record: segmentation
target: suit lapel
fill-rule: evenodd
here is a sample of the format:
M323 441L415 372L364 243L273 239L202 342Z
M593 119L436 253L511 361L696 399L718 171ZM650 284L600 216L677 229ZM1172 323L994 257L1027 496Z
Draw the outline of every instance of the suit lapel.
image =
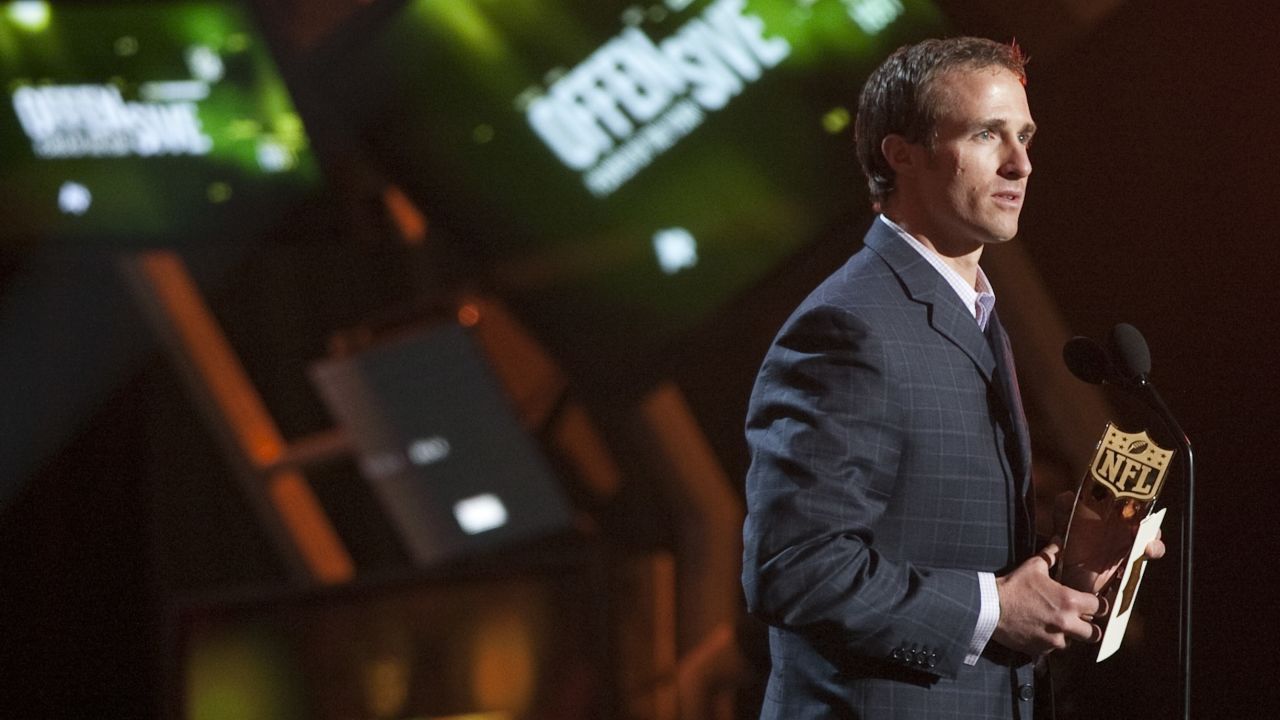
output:
M865 245L881 256L900 279L913 300L930 306L929 319L931 327L965 353L1000 397L1008 413L1004 445L1016 447L1016 458L1004 453L1008 471L1013 478L1011 538L1014 547L1021 547L1022 552L1014 551L1019 558L1034 544L1031 489L1030 438L1018 388L1012 354L1007 337L997 315L993 312L986 334L980 330L971 311L964 307L956 293L933 267L883 223L876 219L866 238Z
M883 258L902 281L912 299L929 306L929 321L932 328L959 348L971 359L987 381L992 382L995 374L996 359L989 344L974 320L972 312L963 306L959 298L934 267L903 241L887 226L877 218L866 238L865 244Z

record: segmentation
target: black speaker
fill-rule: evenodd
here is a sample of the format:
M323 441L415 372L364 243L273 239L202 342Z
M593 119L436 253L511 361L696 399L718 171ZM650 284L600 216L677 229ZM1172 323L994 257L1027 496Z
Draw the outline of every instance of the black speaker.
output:
M523 430L485 357L464 328L454 324L444 324L394 338L352 356L320 361L311 367L311 378L334 418L348 434L358 454L358 464L415 562L424 566L478 551L566 530L573 517L561 485L532 438Z

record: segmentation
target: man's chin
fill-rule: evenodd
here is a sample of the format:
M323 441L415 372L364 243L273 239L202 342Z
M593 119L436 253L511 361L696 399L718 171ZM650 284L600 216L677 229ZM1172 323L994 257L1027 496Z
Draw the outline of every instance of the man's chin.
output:
M982 240L986 244L1000 244L1008 242L1012 240L1016 237L1019 227L1015 224L1010 227L992 227L984 228L986 237Z

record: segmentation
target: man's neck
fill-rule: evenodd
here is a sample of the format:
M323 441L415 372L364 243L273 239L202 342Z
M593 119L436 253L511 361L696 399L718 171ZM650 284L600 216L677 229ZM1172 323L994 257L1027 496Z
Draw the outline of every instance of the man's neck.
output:
M976 287L979 263L984 245L978 244L976 248L968 244L957 248L955 243L949 243L935 234L925 232L919 227L913 224L910 218L895 214L892 209L885 208L883 214L918 241L926 248L937 256L958 274L972 287Z

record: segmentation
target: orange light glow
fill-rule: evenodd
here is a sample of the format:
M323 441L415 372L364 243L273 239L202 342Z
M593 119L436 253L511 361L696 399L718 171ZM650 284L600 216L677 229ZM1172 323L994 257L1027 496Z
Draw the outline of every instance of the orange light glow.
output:
M383 199L389 214L396 225L405 244L413 246L422 245L426 239L428 228L427 219L400 188L394 185L388 185L384 192Z
M172 252L149 252L138 262L139 275L167 330L168 339L192 371L190 381L206 399L215 423L228 432L236 450L258 474L282 458L287 444L180 258ZM266 478L268 498L313 579L325 583L345 582L354 576L354 563L303 476L298 471L279 471Z
M298 546L311 572L322 583L331 584L349 581L354 575L354 564L315 496L300 473L296 471L287 470L274 473L270 480L270 492L273 503Z
M479 307L473 303L468 303L461 306L458 310L457 315L459 323L465 327L473 327L481 320L481 313Z
M533 632L526 618L513 611L487 619L472 638L471 662L472 672L472 692L476 704L486 709L507 710L517 716L522 716L531 706L536 683L535 653Z

